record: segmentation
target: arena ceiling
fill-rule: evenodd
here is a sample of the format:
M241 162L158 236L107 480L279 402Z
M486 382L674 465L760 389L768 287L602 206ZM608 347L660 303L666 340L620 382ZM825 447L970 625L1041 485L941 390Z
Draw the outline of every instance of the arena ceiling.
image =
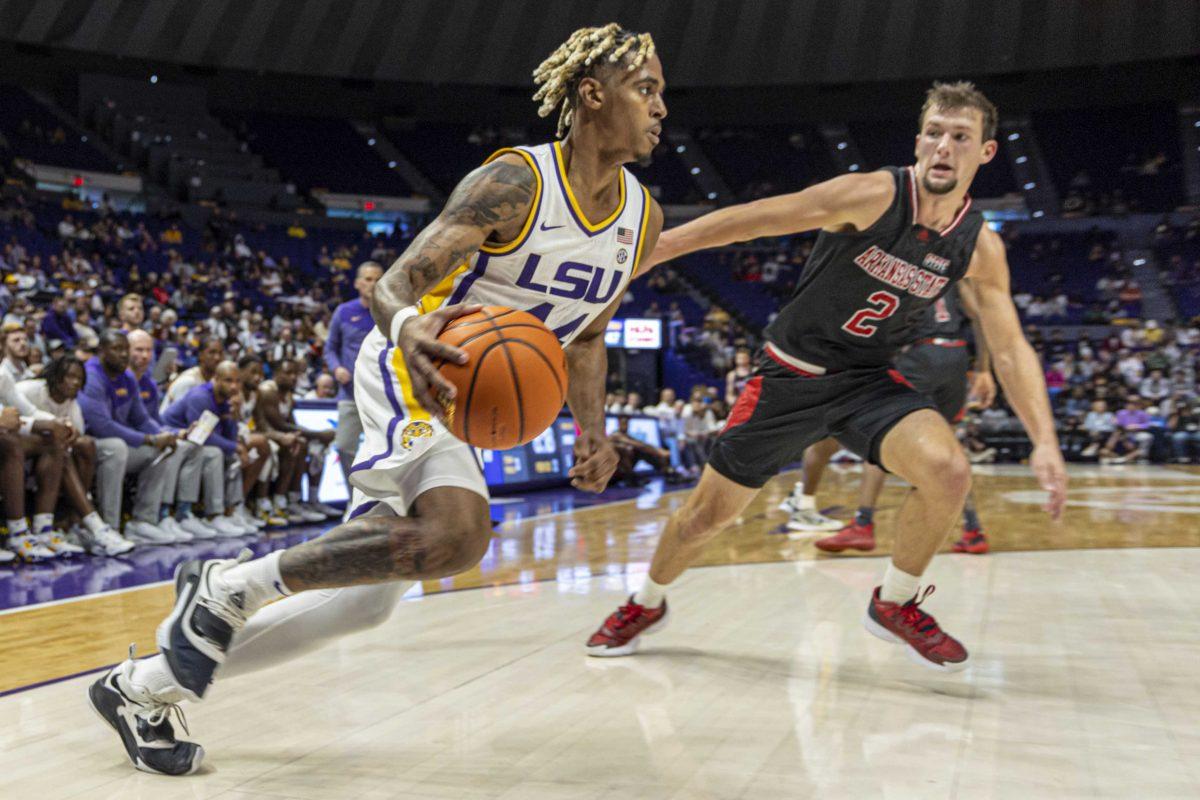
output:
M676 87L763 86L891 81L958 74L974 75L1084 67L1200 54L1200 4L1192 0L0 0L0 38L28 45L211 68L392 82L492 86L527 86L532 67L578 26L613 21L653 33L667 67L668 82Z

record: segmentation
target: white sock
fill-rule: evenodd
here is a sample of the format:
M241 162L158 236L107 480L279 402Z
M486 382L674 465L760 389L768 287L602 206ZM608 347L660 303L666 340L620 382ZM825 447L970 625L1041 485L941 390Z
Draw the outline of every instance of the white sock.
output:
M132 669L129 674L129 682L133 690L137 693L162 702L177 703L184 699L184 694L171 675L164 656L160 654L146 659L135 661Z
M286 508L287 504L287 499L285 495L279 494L274 495L274 505L276 509L282 509Z
M291 503L296 504L300 503L301 499L300 492L298 491L289 491L287 494L288 501Z
M275 551L261 558L236 565L223 573L222 578L227 584L246 593L246 608L251 612L270 602L292 594L287 588L281 576L279 564L283 551Z
M642 586L634 595L633 602L644 607L653 608L657 608L661 606L665 599L666 585L659 584L647 575L645 581Z
M97 512L93 511L83 518L82 522L91 533L98 534L108 526Z
M9 519L5 522L10 536L20 536L29 533L29 526L27 520L23 518Z
M259 499L258 504L260 510L265 511L269 511L274 510L270 498L264 497Z
M880 591L880 598L884 601L904 604L916 596L919 585L920 577L911 575L897 568L893 563L889 562L885 574Z
M35 513L33 516L33 527L35 532L40 533L53 529L54 525L54 513Z
M802 494L799 499L799 509L803 511L813 511L817 510L815 495L806 494Z

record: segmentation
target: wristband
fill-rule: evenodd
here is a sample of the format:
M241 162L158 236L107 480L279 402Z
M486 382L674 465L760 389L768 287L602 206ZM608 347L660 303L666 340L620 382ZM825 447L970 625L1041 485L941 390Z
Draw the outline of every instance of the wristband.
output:
M392 318L390 325L390 339L392 343L397 343L401 329L405 321L411 317L418 316L420 312L417 306L413 305L404 308L397 312Z

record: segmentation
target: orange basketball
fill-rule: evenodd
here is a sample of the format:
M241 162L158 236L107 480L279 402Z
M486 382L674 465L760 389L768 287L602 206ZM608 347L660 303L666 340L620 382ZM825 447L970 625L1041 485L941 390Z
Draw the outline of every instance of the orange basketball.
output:
M539 320L529 313L501 306L486 306L481 311L452 320L438 337L441 342L466 350L469 358L464 365L440 362L439 368L443 376L456 387L456 397L449 421L450 430L458 438L474 446L489 449L507 449L533 440L553 423L565 403L567 384L565 357L557 337Z

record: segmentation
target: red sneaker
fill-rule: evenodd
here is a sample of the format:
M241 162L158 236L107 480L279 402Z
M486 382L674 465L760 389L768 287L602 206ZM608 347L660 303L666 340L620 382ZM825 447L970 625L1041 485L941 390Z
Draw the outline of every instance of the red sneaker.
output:
M854 549L862 551L869 551L875 548L875 540L872 523L861 525L853 522L831 536L816 540L814 544L817 549L827 552L838 553L848 549Z
M942 630L932 615L922 611L919 606L935 589L931 584L921 594L902 604L880 600L880 587L876 588L864 619L864 625L868 631L877 637L886 641L907 645L907 651L911 660L936 670L947 672L959 671L967 666L968 654L962 644Z
M622 656L633 654L638 646L641 634L651 634L659 632L664 628L667 615L667 603L665 599L659 608L651 609L635 603L632 594L627 603L619 607L591 637L587 643L587 652L589 656L604 657Z
M981 554L986 554L989 550L989 544L985 535L979 530L964 530L961 538L953 544L953 551L958 553Z

